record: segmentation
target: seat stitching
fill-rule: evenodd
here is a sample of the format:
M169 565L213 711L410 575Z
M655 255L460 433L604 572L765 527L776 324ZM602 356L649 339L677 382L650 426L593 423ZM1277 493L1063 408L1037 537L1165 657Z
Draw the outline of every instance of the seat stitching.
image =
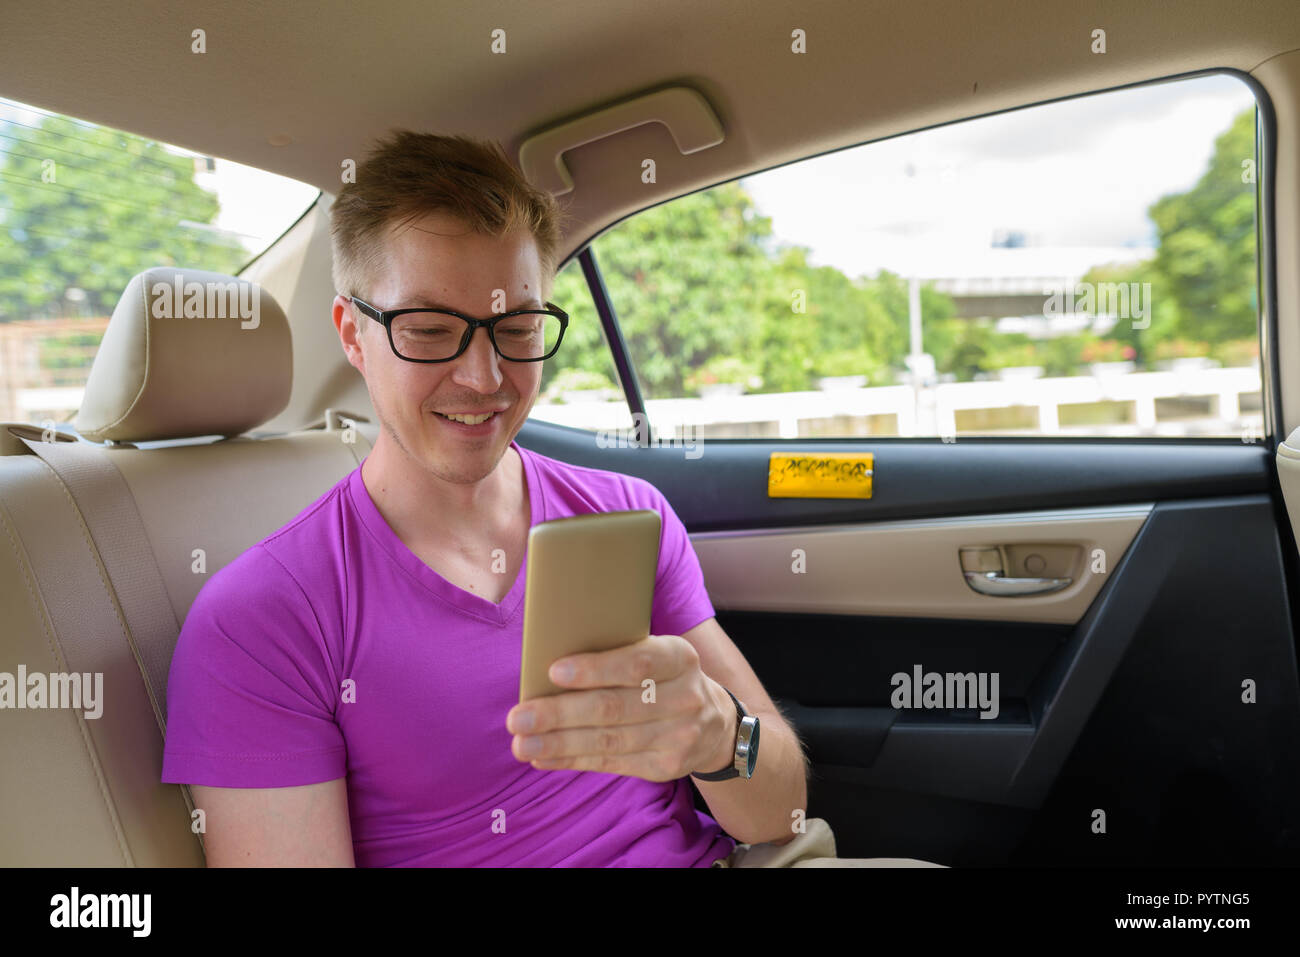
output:
M81 512L62 477L50 464L41 459L41 463L57 479L62 494L76 519L81 531L83 540L95 564L100 583L114 610L114 614L122 634L137 663L137 669L152 707L156 722L161 721L152 691L146 678L143 661L135 647L135 643L120 607L119 600L108 577L100 555ZM160 726L160 733L165 735L165 727Z
M141 399L146 389L149 377L150 363L150 344L151 328L149 320L149 287L146 273L141 274L143 323L144 328L143 371L138 390L131 400L127 407L118 418L94 431L98 434L102 434L104 430L116 427L129 417Z
M128 645L134 656L165 745L166 739L166 722L153 685L148 676L148 670L128 627L126 627ZM171 614L171 619L179 632L182 623L176 621L175 610L164 579L157 565L157 551L141 518L140 522L153 570L162 586L164 598ZM109 463L120 476L126 491L126 496L138 519L142 514L132 489L118 469ZM182 782L179 786L192 823L196 807L188 784ZM203 831L196 834L206 860L206 847ZM76 512L80 518L80 509Z
M42 465L55 479L81 530L83 540L95 564L98 576L113 609L114 614L126 644L137 664L136 672L140 678L165 743L165 729L152 688L146 677L146 669L127 625L116 594L107 576L102 560L81 512L62 477L49 463L37 456ZM182 790L182 795L192 814L192 802L188 793Z
M56 663L65 672L71 671L53 630L47 607L38 595L29 572L31 566L24 550L16 539L8 511L0 500L0 523L9 541L33 604L40 617L42 632ZM126 866L135 867L134 860L127 844L120 820L92 740L89 735L83 712L74 710L73 715L75 719L100 792L114 829L114 835Z

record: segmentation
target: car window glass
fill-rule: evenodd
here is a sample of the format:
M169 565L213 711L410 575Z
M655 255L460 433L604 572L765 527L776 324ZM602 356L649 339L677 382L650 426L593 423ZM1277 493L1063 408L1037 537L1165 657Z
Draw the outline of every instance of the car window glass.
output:
M602 327L579 263L575 258L558 271L550 299L570 316L558 353L543 362L543 373L538 397L529 416L539 420L598 432L632 429L632 419Z
M1228 75L1213 75L1093 95L971 120L823 155L706 189L633 215L592 242L643 389L656 435L692 429L700 437L1010 436L1235 436L1262 431L1256 252L1256 109L1249 87ZM568 360L582 366L587 345L574 345Z
M0 420L51 424L67 421L80 405L90 366L110 317L130 277L149 267L173 266L235 274L300 218L320 193L315 187L217 158L202 156L148 139L0 99Z

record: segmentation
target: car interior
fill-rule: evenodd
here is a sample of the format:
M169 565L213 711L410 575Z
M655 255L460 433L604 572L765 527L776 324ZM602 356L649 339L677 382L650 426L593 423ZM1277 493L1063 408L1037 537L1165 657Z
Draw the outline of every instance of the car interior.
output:
M841 857L915 858L956 867L1235 865L1300 863L1300 684L1295 626L1300 494L1300 11L1291 0L1163 4L886 2L585 4L301 3L202 6L146 0L124 6L60 0L6 10L0 45L0 98L289 178L319 191L300 217L238 271L208 260L140 262L112 310L73 416L16 415L0 425L0 671L103 673L105 709L99 720L75 710L7 709L0 717L0 864L11 866L204 867L189 788L160 782L171 654L191 603L211 575L294 517L360 464L381 433L363 378L346 360L331 322L330 201L372 142L396 127L497 140L533 184L553 192L567 211L561 262L572 280L561 306L586 323L616 390L609 426L661 409L653 369L681 357L649 354L600 239L721 184L858 147L1042 106L1217 77L1254 100L1256 360L1258 430L1212 434L999 434L969 429L884 435L866 429L703 432L698 462L673 445L607 447L576 419L530 417L518 443L552 459L643 477L663 492L690 532L719 621L803 738L810 762L809 813L831 822ZM870 455L869 498L773 494L772 455ZM998 709L898 707L891 677L918 671L998 675ZM175 283L212 283L260 298L258 324L159 320L155 300ZM1055 131L1069 153L1106 131L1081 124ZM874 208L843 196L842 217L870 219ZM677 282L667 258L650 281ZM807 557L807 574L791 574L792 555Z

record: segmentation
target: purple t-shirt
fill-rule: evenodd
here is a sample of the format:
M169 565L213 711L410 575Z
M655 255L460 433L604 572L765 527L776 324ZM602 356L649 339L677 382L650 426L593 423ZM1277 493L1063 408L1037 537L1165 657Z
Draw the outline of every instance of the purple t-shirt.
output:
M398 538L371 500L358 467L284 527L250 548L206 582L185 620L170 667L163 782L240 788L306 785L346 777L354 854L357 866L708 866L736 846L711 817L695 809L689 779L657 782L607 773L536 769L513 756L505 718L518 699L527 554L512 588L500 605L453 585L426 565ZM681 634L715 615L687 531L664 497L647 481L615 472L573 466L512 444L523 460L532 523L580 514L654 507L663 519L650 633Z

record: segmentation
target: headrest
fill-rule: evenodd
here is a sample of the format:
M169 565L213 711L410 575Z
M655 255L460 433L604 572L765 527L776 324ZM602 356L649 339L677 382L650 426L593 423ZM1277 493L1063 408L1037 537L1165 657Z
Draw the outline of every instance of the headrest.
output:
M292 383L292 348L288 319L273 298L256 284L227 275L191 269L155 267L133 277L112 316L94 360L74 425L80 434L90 440L148 441L209 435L237 436L270 420L288 405Z

